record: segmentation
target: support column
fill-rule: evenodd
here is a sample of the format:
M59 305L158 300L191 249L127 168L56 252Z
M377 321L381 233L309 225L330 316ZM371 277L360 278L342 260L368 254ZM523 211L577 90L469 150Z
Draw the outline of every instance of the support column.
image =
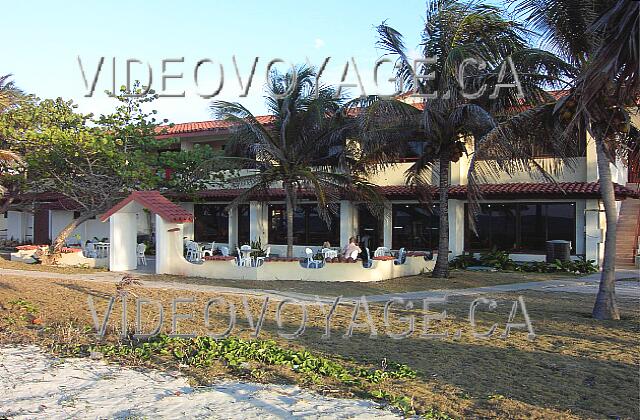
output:
M586 139L586 182L598 182L598 177L597 160L595 140L587 132Z
M228 221L228 245L230 249L235 249L236 246L239 246L238 241L238 207L233 207L235 208L230 209L228 213L229 216Z
M110 271L120 271L135 270L137 266L136 248L137 244L137 219L135 213L115 213L109 218L110 244L110 252L109 257Z
M260 239L263 245L268 243L267 233L268 227L268 220L266 213L268 210L268 205L255 201L251 201L249 205L250 219L250 241L255 241Z
M599 200L595 199L586 200L584 213L585 223L585 248L584 252L586 260L594 260L600 265L600 245L603 241L604 236L604 232L601 227L600 220L601 216L599 210Z
M392 237L393 233L392 218L392 205L387 205L384 210L383 229L383 246L392 249Z
M353 203L347 200L340 200L340 248L345 247L348 243L350 237L357 235L358 228L356 220L357 208Z
M586 234L585 218L586 200L577 200L575 205L576 225L576 240L575 244L572 244L574 247L576 255L585 255L585 240Z
M449 237L449 251L450 249L449 260L463 253L464 249L464 226L465 222L464 217L464 202L460 200L449 199L448 202Z

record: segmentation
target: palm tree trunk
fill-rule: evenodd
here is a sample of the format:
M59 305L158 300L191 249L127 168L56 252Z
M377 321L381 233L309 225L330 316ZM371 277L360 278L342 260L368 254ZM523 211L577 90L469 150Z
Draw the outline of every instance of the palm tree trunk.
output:
M293 231L294 215L293 194L290 187L285 187L286 199L286 207L287 229L287 257L292 258L293 256Z
M603 140L596 140L597 156L597 160L599 175L599 182L601 197L604 204L606 221L606 231L604 251L604 256L602 268L601 278L595 304L592 313L593 317L601 320L605 319L620 320L620 315L616 304L615 293L615 274L616 240L617 234L616 230L617 216L614 188L612 182L609 164L609 160L604 150Z
M53 242L51 254L53 255L57 255L61 253L67 238L78 226L95 216L95 213L87 213L83 214L77 219L72 220L69 224L62 229Z
M438 254L432 277L437 278L447 278L449 269L448 261L449 247L449 230L448 207L449 170L449 160L445 157L446 153L441 152L439 163L439 216L439 237Z

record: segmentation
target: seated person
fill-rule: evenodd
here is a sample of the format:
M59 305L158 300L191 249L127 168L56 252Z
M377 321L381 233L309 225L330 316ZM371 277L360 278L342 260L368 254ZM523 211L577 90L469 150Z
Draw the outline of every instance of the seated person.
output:
M351 237L347 246L345 247L343 251L343 255L345 259L351 257L352 253L356 250L359 255L362 251L361 249L357 244L357 240L355 237Z
M331 247L331 245L329 241L325 241L322 246L323 249L330 249Z

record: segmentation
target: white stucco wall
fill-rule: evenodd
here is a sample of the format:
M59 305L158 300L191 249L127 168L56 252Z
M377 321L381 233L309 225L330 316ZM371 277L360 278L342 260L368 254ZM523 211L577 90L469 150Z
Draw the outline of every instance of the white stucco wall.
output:
M21 242L32 242L33 238L33 214L31 213L16 211L9 211L6 219L7 239L14 240Z

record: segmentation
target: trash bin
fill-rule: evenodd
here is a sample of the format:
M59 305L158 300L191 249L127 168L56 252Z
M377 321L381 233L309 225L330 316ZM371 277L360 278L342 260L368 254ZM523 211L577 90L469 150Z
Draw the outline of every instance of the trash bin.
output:
M554 262L555 260L559 260L564 262L570 260L571 246L571 242L564 240L551 240L546 242L546 262Z

